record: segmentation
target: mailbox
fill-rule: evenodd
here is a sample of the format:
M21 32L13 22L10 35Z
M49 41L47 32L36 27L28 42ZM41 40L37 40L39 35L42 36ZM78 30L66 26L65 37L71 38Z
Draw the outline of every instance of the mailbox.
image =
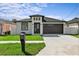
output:
M25 51L25 32L21 32L20 36L21 48L24 53Z
M20 40L25 40L25 33L23 32L21 32L20 36Z

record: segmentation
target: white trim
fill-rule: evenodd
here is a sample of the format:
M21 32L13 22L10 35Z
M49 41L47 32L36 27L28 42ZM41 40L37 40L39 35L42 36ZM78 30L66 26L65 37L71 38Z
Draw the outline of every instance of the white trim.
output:
M40 17L40 22L41 20L40 25L40 35L44 34L43 33L43 26L42 17Z

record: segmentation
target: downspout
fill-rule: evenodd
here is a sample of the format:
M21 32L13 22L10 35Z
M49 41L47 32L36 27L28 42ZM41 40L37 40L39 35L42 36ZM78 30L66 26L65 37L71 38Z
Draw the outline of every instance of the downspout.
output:
M3 24L1 22L1 35L4 35L3 28Z
M1 34L3 34L3 28L1 23Z
M2 35L2 22L0 25L0 35Z
M78 35L79 33L79 21L78 23Z

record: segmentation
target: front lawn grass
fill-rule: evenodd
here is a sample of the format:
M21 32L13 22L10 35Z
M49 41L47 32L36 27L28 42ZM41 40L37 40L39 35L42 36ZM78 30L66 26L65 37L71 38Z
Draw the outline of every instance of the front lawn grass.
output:
M19 41L20 39L20 35L7 35L3 36L0 36L0 41ZM26 35L26 37L25 37L27 41L39 41L43 40L43 37L39 35Z
M78 38L79 38L79 34L73 34L75 35L71 35Z
M43 37L39 35L27 35L26 38L27 41L31 40L30 41L32 40L33 41L37 40L35 41L43 40Z
M20 40L20 39L19 35L6 35L4 36L0 36L0 41L15 41Z
M17 43L16 44L10 43L8 44L0 44L0 55L25 55L21 50L21 44ZM45 47L45 44L43 43L28 43L27 42L25 51L29 53L30 55L34 55L38 54L39 51Z

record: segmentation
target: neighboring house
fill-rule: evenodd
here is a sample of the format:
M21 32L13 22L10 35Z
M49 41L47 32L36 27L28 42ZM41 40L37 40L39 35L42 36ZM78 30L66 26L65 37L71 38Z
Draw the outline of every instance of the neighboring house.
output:
M10 21L2 19L0 19L0 35L9 34L10 34L11 30L11 28L13 25L14 24Z
M69 21L70 23L69 23L65 21L52 18L46 17L45 16L36 14L37 15L31 15L30 18L19 20L15 21L16 23L16 28L14 28L11 30L11 34L20 34L20 32L26 32L26 34L41 34L39 35L48 34L77 34L75 29L74 32L74 33L69 32L70 29L68 28L71 26L71 21ZM74 24L73 22L72 24ZM68 24L69 24L69 25L68 26ZM78 27L78 29L79 29L79 28ZM73 32L73 31L72 30L72 32Z
M69 21L68 21L67 25L68 23L68 34L79 34L79 18L75 18Z

